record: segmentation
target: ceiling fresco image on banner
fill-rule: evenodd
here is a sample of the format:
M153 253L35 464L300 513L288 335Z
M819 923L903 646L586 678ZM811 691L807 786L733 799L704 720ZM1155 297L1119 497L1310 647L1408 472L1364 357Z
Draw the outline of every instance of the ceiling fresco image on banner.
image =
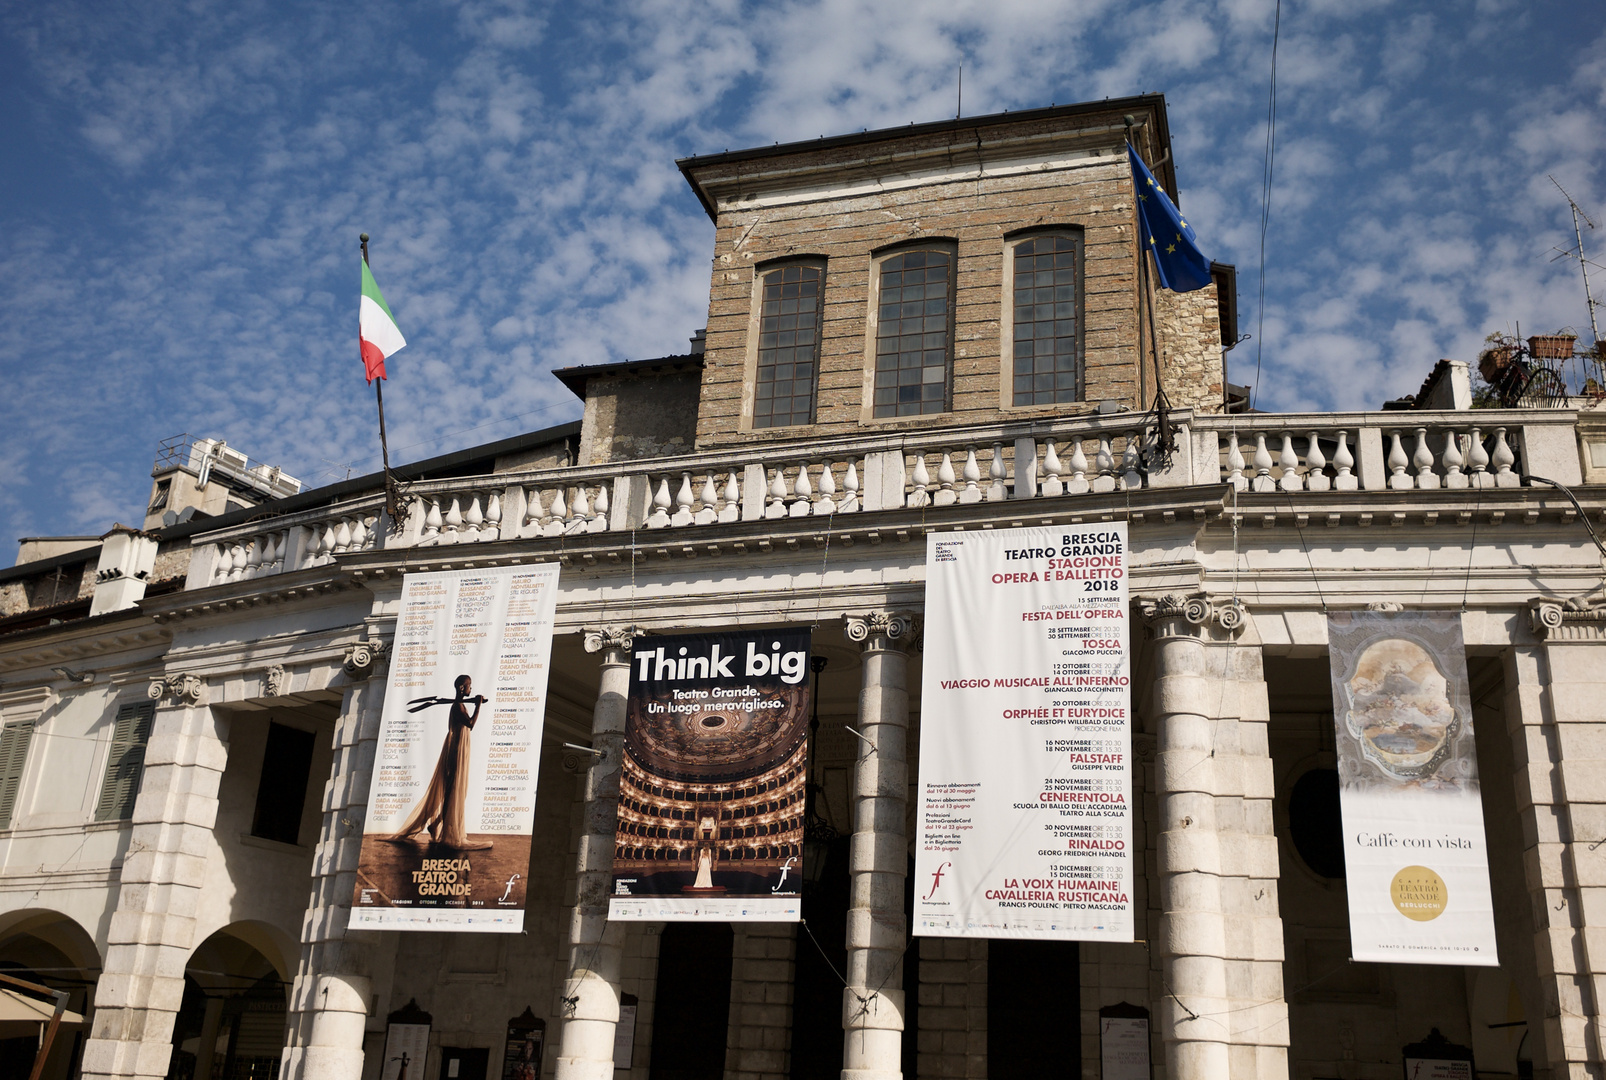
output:
M800 916L809 703L808 663L811 639L807 629L642 638L634 646L627 712L625 753L621 776L610 919L644 919L790 921Z

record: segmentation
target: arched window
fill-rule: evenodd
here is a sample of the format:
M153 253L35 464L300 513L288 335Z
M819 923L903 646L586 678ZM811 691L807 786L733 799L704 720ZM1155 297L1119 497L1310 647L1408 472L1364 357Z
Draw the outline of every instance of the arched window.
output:
M873 416L880 418L939 413L949 410L955 255L947 249L900 251L881 260L877 267L877 292Z
M777 268L762 275L758 357L753 418L753 427L762 428L809 424L814 420L824 276L824 266L800 263Z
M1082 313L1083 239L1078 231L1034 235L1015 242L1010 250L1012 334L1011 405L1026 406L1082 401L1084 384Z

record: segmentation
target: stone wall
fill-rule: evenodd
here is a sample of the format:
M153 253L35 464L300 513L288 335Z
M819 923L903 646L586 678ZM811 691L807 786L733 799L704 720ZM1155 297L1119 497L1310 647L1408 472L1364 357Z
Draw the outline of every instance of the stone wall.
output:
M1223 396L1223 359L1216 284L1196 291L1183 293L1157 289L1156 331L1159 338L1164 387L1173 406L1208 413L1220 413Z
M592 464L690 453L696 437L699 406L699 372L693 370L592 377L586 384L586 401L580 460L581 464Z

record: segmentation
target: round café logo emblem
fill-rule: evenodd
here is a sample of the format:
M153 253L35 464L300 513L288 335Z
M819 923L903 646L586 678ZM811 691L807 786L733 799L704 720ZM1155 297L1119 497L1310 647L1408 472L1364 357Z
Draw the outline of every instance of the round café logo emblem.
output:
M1447 888L1442 878L1434 871L1423 866L1408 866L1399 871L1393 878L1390 889L1391 898L1396 908L1406 917L1416 921L1429 921L1438 917L1444 911L1447 901Z

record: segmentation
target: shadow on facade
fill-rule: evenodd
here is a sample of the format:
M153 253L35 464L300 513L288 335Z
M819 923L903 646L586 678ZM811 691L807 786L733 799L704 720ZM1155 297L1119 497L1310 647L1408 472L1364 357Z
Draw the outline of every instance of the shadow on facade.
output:
M186 965L182 1003L175 1019L168 1080L273 1080L278 1074L285 1033L289 985L284 949L273 929L255 923L236 923L213 934L197 948Z
M73 919L54 911L31 909L9 913L0 925L0 972L69 993L67 1010L86 1016L84 1025L64 1026L57 1035L40 1080L64 1080L76 1074L88 1028L89 1012L101 966L99 953L90 935ZM38 1030L21 1033L0 1029L0 1080L26 1080L36 1063L39 1038Z

